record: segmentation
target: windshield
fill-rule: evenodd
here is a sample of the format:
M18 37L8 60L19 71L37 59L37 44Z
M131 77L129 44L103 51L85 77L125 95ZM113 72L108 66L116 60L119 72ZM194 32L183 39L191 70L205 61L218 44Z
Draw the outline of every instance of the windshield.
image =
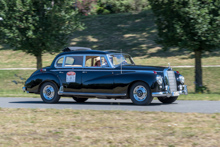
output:
M122 64L123 65L134 65L134 63L132 59L129 55L125 54L112 54L109 56L109 60L114 66L118 66Z

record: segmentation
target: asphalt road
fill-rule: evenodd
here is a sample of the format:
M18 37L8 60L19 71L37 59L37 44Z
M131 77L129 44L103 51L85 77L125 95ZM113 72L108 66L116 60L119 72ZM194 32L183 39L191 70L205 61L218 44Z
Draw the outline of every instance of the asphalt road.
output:
M150 105L146 106L139 106L135 105L129 100L116 100L94 99L90 99L84 103L77 103L73 100L70 98L61 98L60 102L56 104L49 104L43 103L41 99L39 98L16 98L4 97L0 97L0 107L3 108L45 108L66 109L73 109L106 110L119 110L140 111L153 111L174 112L181 112L185 113L189 112L208 113L220 113L220 101L196 101L178 100L172 104L163 104L156 100L153 101Z

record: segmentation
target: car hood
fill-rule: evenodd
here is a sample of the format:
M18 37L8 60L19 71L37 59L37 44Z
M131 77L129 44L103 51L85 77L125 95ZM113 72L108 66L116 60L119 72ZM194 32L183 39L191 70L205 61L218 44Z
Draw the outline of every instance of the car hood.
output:
M166 68L168 67L151 66L147 66L137 65L123 65L122 68L122 70L141 70L156 71L162 71ZM122 67L120 66L116 67L120 69Z

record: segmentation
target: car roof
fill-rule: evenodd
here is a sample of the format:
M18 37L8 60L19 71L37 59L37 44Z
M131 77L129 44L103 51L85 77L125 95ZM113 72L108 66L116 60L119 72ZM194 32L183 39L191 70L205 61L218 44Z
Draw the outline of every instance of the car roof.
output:
M121 53L115 50L108 50L104 51L96 50L77 50L75 51L66 51L61 53L56 56L59 56L69 54L80 54L84 55L89 54L102 54L117 53Z

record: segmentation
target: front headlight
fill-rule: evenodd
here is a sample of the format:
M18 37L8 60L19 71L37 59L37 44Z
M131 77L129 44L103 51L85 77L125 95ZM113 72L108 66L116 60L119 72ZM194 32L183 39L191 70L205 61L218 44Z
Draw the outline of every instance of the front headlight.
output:
M183 84L184 84L185 78L181 75L180 74L179 79L180 83Z
M163 81L163 80L162 76L158 75L157 74L156 79L158 84L161 85L162 85Z

